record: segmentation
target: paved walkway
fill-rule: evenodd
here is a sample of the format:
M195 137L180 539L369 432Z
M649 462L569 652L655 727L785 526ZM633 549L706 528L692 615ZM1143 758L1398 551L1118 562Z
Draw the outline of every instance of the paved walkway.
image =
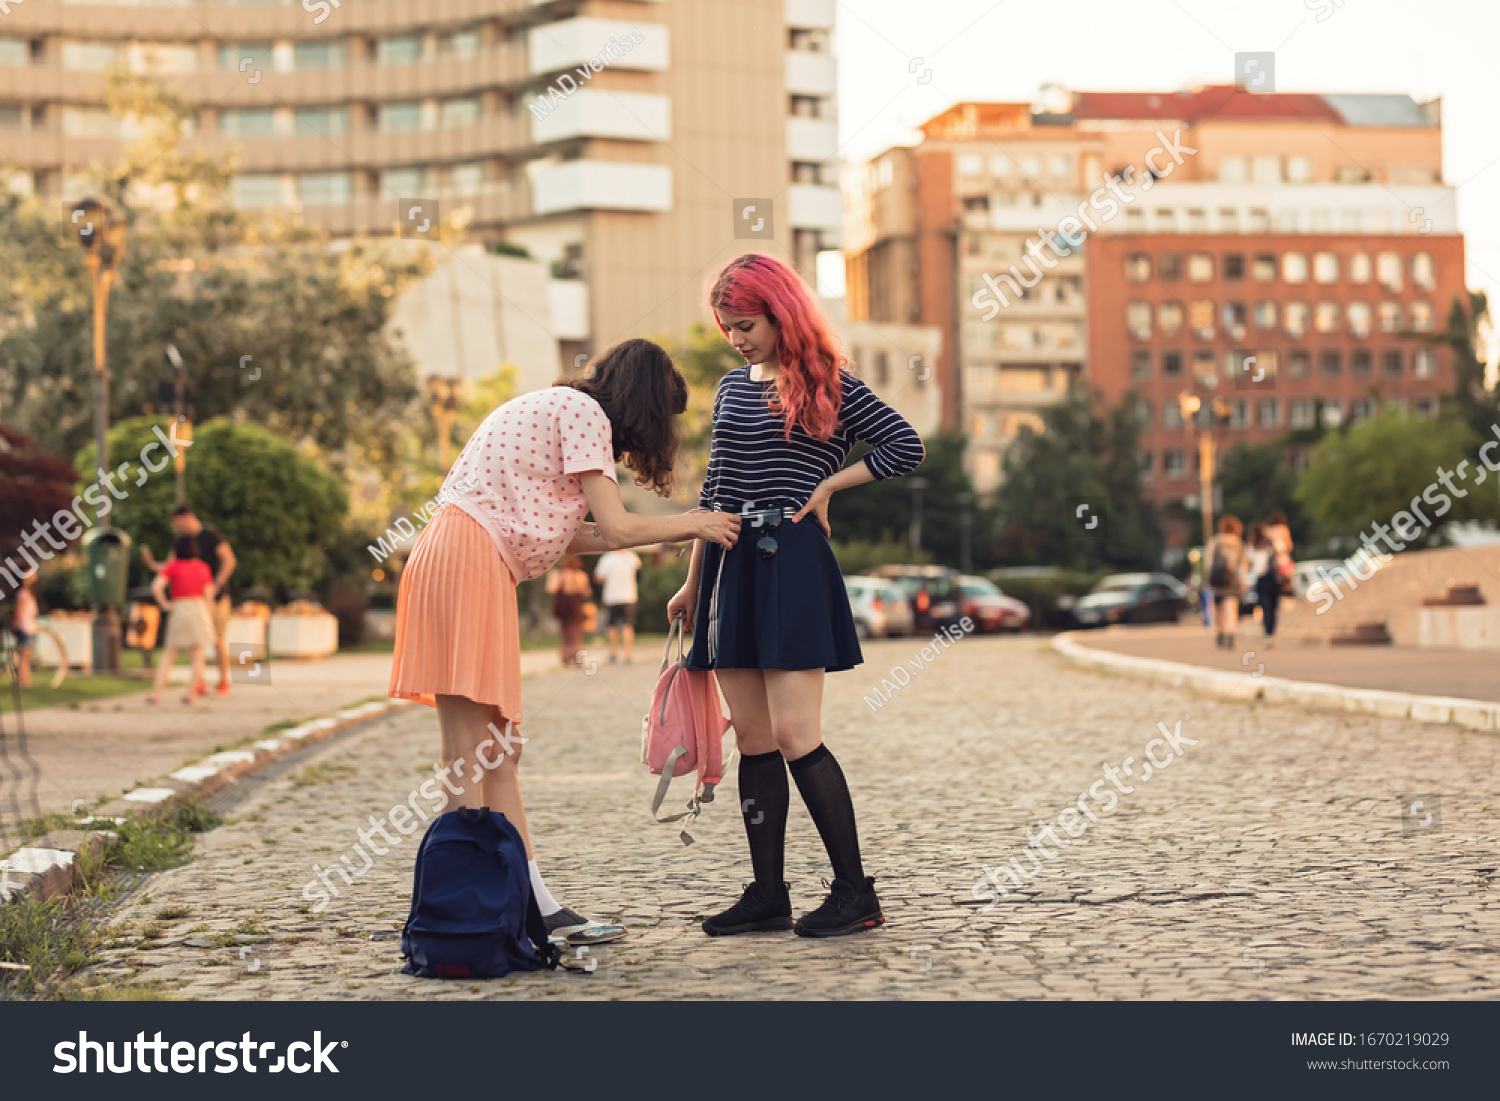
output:
M866 666L828 678L824 728L852 783L867 860L890 918L883 930L827 942L780 933L710 940L696 928L699 915L730 902L749 875L732 770L690 849L646 814L653 781L637 761L639 726L654 677L650 663L529 679L525 790L539 857L553 891L568 905L630 924L628 940L594 949L598 970L446 984L400 976L397 935L408 906L415 835L391 849L320 913L310 912L302 887L351 848L370 814L385 814L427 777L437 748L433 714L420 707L327 747L300 769L260 787L233 810L234 821L202 837L194 863L152 877L116 916L115 945L83 981L152 982L177 997L215 999L847 998L1493 998L1500 994L1500 882L1496 878L1500 737L1400 720L1213 699L1073 668L1033 639L968 638L916 671L913 639L869 644ZM1028 825L1053 819L1127 756L1135 761L1129 792L1065 851L1050 844L1039 874L1002 900L976 884L990 867L1022 855ZM827 868L812 826L794 793L787 870L798 911L817 905ZM1181 719L1181 755L1146 779L1144 745ZM864 697L900 663L910 678L874 713ZM190 909L145 930L165 906Z
M144 702L150 684L144 683L140 692L91 703L29 711L23 715L30 759L37 765L36 806L30 801L31 773L19 756L14 715L3 715L9 760L0 764L0 825L13 825L15 818L70 811L76 799L91 805L101 796L116 796L140 783L165 774L280 721L303 721L367 699L385 697L389 682L390 654L350 654L314 661L280 661L271 666L271 685L233 684L227 698L210 694L188 708L178 702L190 671L185 665L175 668L162 705L151 707ZM534 672L557 667L555 653L523 653L523 671ZM211 687L219 682L216 668L207 675Z
M1268 650L1258 624L1241 625L1235 650L1221 650L1214 646L1212 631L1197 625L1121 627L1077 633L1073 637L1080 645L1131 656L1159 659L1243 673L1243 653L1254 651L1250 669L1263 662L1267 676L1350 687L1494 701L1500 701L1500 656L1492 651L1433 650L1391 646L1357 647L1306 646L1291 640Z

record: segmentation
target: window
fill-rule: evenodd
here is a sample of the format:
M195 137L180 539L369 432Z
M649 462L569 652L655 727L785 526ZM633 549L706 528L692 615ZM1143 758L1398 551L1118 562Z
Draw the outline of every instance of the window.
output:
M1220 209L1218 213L1219 227L1220 231L1226 233L1239 233L1239 213L1237 208L1227 207Z
M1309 305L1303 301L1291 301L1284 304L1283 312L1283 326L1286 337L1296 339L1302 337L1308 329L1309 319Z
M1233 429L1245 429L1250 427L1250 402L1245 399L1233 399L1230 403L1230 410L1229 427Z
M1183 369L1182 353L1177 351L1170 351L1162 353L1161 372L1164 377L1181 377Z
M1312 162L1310 157L1303 155L1292 155L1287 158L1286 164L1287 180L1292 183L1306 183L1311 181L1313 176Z
M1247 176L1247 161L1243 155L1230 154L1221 156L1219 163L1219 181L1225 183L1245 183Z
M1334 301L1320 301L1316 306L1314 314L1314 327L1317 332L1324 333L1336 333L1339 328L1339 320L1340 308L1338 303Z
M1277 232L1284 233L1297 233L1299 228L1299 219L1297 210L1293 208L1283 208L1276 211L1275 223Z
M1249 212L1249 229L1250 233L1263 234L1270 232L1270 219L1268 211L1263 208L1256 208L1252 207Z
M1187 265L1187 273L1189 281L1197 283L1205 283L1214 280L1214 257L1208 253L1194 253L1189 255Z
M382 172L380 178L380 198L384 200L399 200L405 198L420 196L426 189L426 174L424 169L420 167L389 169Z
M1223 276L1226 281L1238 281L1244 279L1244 255L1237 253L1228 253L1223 257Z
M1151 335L1151 303L1142 301L1132 301L1127 304L1127 328L1131 336L1136 339L1143 340L1149 339Z
M301 70L340 68L346 66L347 52L345 43L340 41L298 42L294 44L293 51L294 69Z
M24 117L25 111L21 105L0 105L0 130L20 131L24 128Z
M1373 356L1369 350L1359 349L1350 353L1350 373L1353 378L1368 378L1372 376Z
M1176 400L1164 402L1162 408L1162 423L1164 428L1171 429L1181 429L1184 424L1180 407Z
M1308 266L1306 254L1290 252L1283 255L1282 260L1282 281L1292 284L1301 284L1306 282L1308 277Z
M469 58L477 55L480 44L480 36L476 28L458 31L442 36L439 40L439 54L457 59Z
M347 131L347 108L297 108L295 114L295 132L299 135L329 135L342 134Z
M1155 211L1155 224L1158 231L1168 233L1177 232L1176 212L1174 208L1160 208Z
M1420 252L1413 255L1411 263L1411 276L1413 284L1422 290L1431 291L1435 288L1435 273L1433 261L1431 254L1426 252Z
M1137 422L1142 428L1148 428L1152 425L1154 417L1153 403L1149 400L1144 398L1137 398L1134 404L1134 411Z
M1014 163L1008 155L1001 153L991 157L989 164L990 175L1001 180L1008 179L1015 167Z
M235 176L233 187L233 200L235 207L243 209L276 206L281 205L282 199L280 178L273 174L257 174Z
M29 65L30 55L30 48L28 40L13 38L0 38L0 66L11 67L23 67Z
M1368 283L1371 279L1373 269L1369 253L1359 252L1352 255L1349 262L1349 277L1351 282L1358 284Z
M239 72L239 66L246 58L251 59L247 69L259 68L265 70L273 69L272 60L273 47L269 41L258 43L241 43L220 45L219 54L219 68L227 72ZM64 51L64 60L66 65L66 45Z
M1193 375L1196 382L1200 387L1207 389L1215 388L1218 384L1215 362L1215 357L1213 351L1203 350L1194 353L1193 362Z
M1259 184L1276 184L1282 182L1282 167L1280 155L1268 154L1254 156L1251 164L1253 182Z
M886 385L889 381L889 357L888 352L882 350L875 353L874 360L874 377L877 385Z
M1189 232L1198 233L1208 232L1208 225L1206 213L1202 208L1190 208L1187 212L1187 227Z
M260 138L274 136L274 114L272 108L242 108L225 110L221 116L221 129L226 136L244 138Z
M1327 378L1338 377L1342 371L1342 360L1341 353L1334 349L1326 349L1319 352L1319 376Z
M444 129L472 126L478 123L480 118L480 101L478 96L447 100L442 103L440 114L440 124Z
M383 104L379 107L378 124L379 131L390 132L414 131L421 129L421 104L417 102Z
M1227 339L1238 341L1244 338L1246 330L1246 308L1243 302L1225 302L1223 309L1223 326L1225 335Z
M1127 231L1136 233L1145 232L1146 228L1146 216L1145 211L1137 207L1130 207L1125 210L1125 223Z
M1163 475L1169 479L1179 479L1184 477L1186 471L1185 454L1184 449L1164 449L1163 456Z
M1154 472L1154 452L1149 449L1139 450L1137 456L1139 476L1146 480L1150 480Z
M963 154L958 157L958 172L960 176L972 177L982 175L984 170L984 162L982 157L974 154Z
M1399 350L1384 350L1381 357L1383 378L1399 379L1403 372L1403 353Z
M1034 182L1040 179L1041 173L1041 158L1034 154L1027 154L1018 159L1022 173L1029 180Z
M1173 253L1162 253L1159 258L1158 268L1159 276L1162 281L1177 281L1181 279L1182 271L1182 259L1181 254Z
M475 197L481 193L483 185L483 165L478 163L456 165L452 170L452 189L455 194L461 197Z
M1413 412L1416 417L1423 419L1430 419L1436 416L1438 408L1437 399L1429 397L1415 399L1413 406Z
M1323 400L1320 411L1320 420L1324 427L1335 428L1341 424L1344 419L1340 400Z
M1214 339L1215 332L1214 317L1214 303L1210 300L1195 300L1189 306L1189 325L1195 338L1201 341L1209 341Z
M1126 258L1125 272L1127 281L1133 283L1143 283L1149 281L1151 277L1151 260L1149 255L1142 253L1132 253Z
M346 172L338 173L318 173L301 175L298 180L298 199L305 206L323 206L347 204L351 197L350 175Z
M1379 306L1379 326L1381 332L1396 332L1400 330L1401 312L1400 302L1382 302Z
M65 70L86 71L102 71L117 60L118 54L117 45L111 42L78 41L62 43L61 65Z
M1375 410L1375 404L1373 400L1368 398L1359 398L1350 402L1350 415L1351 423L1358 423L1374 416Z
M1320 252L1313 255L1313 274L1316 282L1322 284L1331 284L1338 281L1340 267L1338 255L1330 252Z
M1347 308L1346 312L1349 334L1357 338L1365 338L1370 335L1372 328L1372 312L1368 302L1359 301L1350 303Z
M1274 254L1262 253L1254 257L1251 267L1251 276L1254 281L1260 283L1273 283L1276 278L1276 262Z
M1412 376L1417 379L1431 379L1435 372L1435 352L1431 349L1418 349L1413 354Z
M1183 322L1183 310L1180 302L1174 301L1167 301L1159 304L1157 308L1157 326L1163 336L1174 337L1180 332Z
M1049 160L1049 167L1051 175L1055 180L1066 181L1070 179L1072 174L1072 162L1069 156L1061 154L1051 156Z
M1381 285L1390 291L1399 292L1402 288L1403 283L1401 257L1395 253L1379 253L1376 259L1376 278Z
M1261 300L1256 302L1254 315L1256 328L1262 330L1275 330L1278 323L1278 308L1276 300Z
M1412 302L1409 307L1411 330L1420 332L1429 331L1433 328L1433 312L1431 303L1425 302Z
M1288 354L1288 377L1303 378L1308 376L1310 372L1310 354L1307 350L1293 349Z
M377 52L378 63L382 65L398 65L418 62L422 56L422 38L419 34L380 39L378 43Z
M1152 372L1151 352L1147 350L1132 350L1130 354L1130 376L1133 381L1144 381L1150 379Z
M1279 428L1281 409L1280 402L1273 398L1258 400L1257 415L1258 424L1262 428Z
M1316 423L1316 408L1314 399L1306 398L1299 398L1289 401L1289 424L1292 429L1309 429L1314 427Z

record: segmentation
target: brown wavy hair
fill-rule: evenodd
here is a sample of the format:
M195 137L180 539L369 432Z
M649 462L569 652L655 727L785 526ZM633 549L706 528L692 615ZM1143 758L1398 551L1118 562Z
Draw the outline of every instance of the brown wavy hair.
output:
M555 384L580 390L599 403L610 423L615 460L634 472L636 484L667 497L672 491L679 444L678 416L687 410L688 388L685 379L664 349L648 339L629 339L610 348L591 363L581 377L560 378Z

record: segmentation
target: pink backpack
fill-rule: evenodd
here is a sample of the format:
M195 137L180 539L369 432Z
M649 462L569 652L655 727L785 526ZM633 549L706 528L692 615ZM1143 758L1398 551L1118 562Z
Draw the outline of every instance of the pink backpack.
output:
M723 737L731 724L724 715L715 673L687 669L683 638L683 617L677 617L670 628L659 676L648 713L643 720L641 758L653 775L660 775L650 809L658 822L691 821L701 812L701 805L713 801L715 788L723 776ZM664 817L658 815L672 778L696 770L698 774L693 794L684 812ZM686 846L694 843L684 824L680 836ZM674 637L677 645L676 661L671 660Z

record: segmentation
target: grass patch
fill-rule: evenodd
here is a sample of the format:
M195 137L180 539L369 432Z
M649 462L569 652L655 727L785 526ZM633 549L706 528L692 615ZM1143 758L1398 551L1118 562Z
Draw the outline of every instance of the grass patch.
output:
M29 966L27 972L0 968L0 993L25 996L38 993L53 980L65 977L90 962L98 940L86 921L80 919L72 902L67 899L51 899L46 901L28 900L0 906L0 961Z
M157 922L171 922L187 917L193 912L191 906L186 905L165 906L157 910L155 917Z
M22 709L27 712L43 708L62 706L75 706L127 694L144 692L150 688L150 682L144 679L104 675L93 675L71 674L61 687L56 690L36 683L32 688L19 689ZM15 690L7 687L0 694L0 713L12 712L15 708ZM35 675L38 682L45 673L39 673Z
M117 838L106 855L106 863L113 866L141 871L155 871L179 866L190 859L195 834L204 832L218 825L221 819L207 810L200 801L192 800L176 804L167 811L136 816L117 829Z
M305 767L293 781L293 788L307 787L328 781L354 775L356 771L352 765L335 762L325 762Z

